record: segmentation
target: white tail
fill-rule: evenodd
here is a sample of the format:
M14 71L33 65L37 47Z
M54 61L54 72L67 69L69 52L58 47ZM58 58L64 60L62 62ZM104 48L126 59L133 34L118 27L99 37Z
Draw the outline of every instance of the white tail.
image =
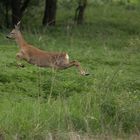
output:
M7 38L14 39L16 40L17 44L18 44L20 49L16 56L17 56L17 59L24 60L31 64L36 65L40 67L49 67L57 69L66 69L71 67L74 66L78 69L81 75L88 75L82 68L79 62L77 61L69 61L69 57L67 53L63 52L62 53L56 52L47 52L34 47L26 42L23 37L19 29L19 24L21 23L18 23L15 27L7 37Z

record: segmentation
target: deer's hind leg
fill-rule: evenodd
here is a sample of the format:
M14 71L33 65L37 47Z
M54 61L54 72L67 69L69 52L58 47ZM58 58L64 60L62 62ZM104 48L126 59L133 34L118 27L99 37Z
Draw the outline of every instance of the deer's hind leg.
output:
M62 69L66 69L74 66L77 68L81 75L90 75L84 71L86 70L82 70L84 69L82 68L80 63L77 61L72 61L68 63L63 65L62 68Z

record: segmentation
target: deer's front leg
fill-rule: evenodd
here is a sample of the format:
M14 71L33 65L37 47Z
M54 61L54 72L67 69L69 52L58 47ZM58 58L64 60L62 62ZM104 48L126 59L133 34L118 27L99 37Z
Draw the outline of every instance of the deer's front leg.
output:
M22 59L23 61L23 54L20 52L16 54L17 64L18 67L23 67L25 66L21 63L20 63Z

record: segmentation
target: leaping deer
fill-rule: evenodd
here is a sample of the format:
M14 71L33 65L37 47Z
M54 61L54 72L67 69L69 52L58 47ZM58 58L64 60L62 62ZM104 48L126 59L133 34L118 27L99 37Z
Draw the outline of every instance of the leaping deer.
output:
M18 22L14 29L11 31L9 35L7 35L7 38L11 39L15 39L15 40L18 45L20 49L18 53L16 54L16 58L19 60L24 60L31 64L41 67L48 67L56 69L66 69L71 67L74 66L78 69L81 75L87 75L89 74L85 72L78 61L69 61L69 57L67 53L63 52L62 53L58 52L49 52L41 50L27 43L24 39L19 29L20 22Z

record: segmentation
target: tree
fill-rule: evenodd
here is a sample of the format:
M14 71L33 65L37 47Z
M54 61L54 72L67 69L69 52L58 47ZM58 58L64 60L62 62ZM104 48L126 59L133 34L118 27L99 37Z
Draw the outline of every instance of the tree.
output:
M77 24L82 24L84 20L84 14L87 3L87 0L79 0L79 3L77 8L76 9L75 16L75 20Z
M18 22L19 21L20 21L26 8L27 8L28 4L30 1L31 0L13 0L11 1L12 15L12 24L13 26L17 24Z
M57 4L57 0L46 0L45 5L44 15L42 23L44 26L47 25L55 25L56 20L56 16Z
M11 1L12 0L1 0L0 7L0 16L3 16L1 17L5 20L3 20L3 24L5 24L7 28L8 26L9 28L9 12ZM2 22L1 25L0 26L2 26Z

